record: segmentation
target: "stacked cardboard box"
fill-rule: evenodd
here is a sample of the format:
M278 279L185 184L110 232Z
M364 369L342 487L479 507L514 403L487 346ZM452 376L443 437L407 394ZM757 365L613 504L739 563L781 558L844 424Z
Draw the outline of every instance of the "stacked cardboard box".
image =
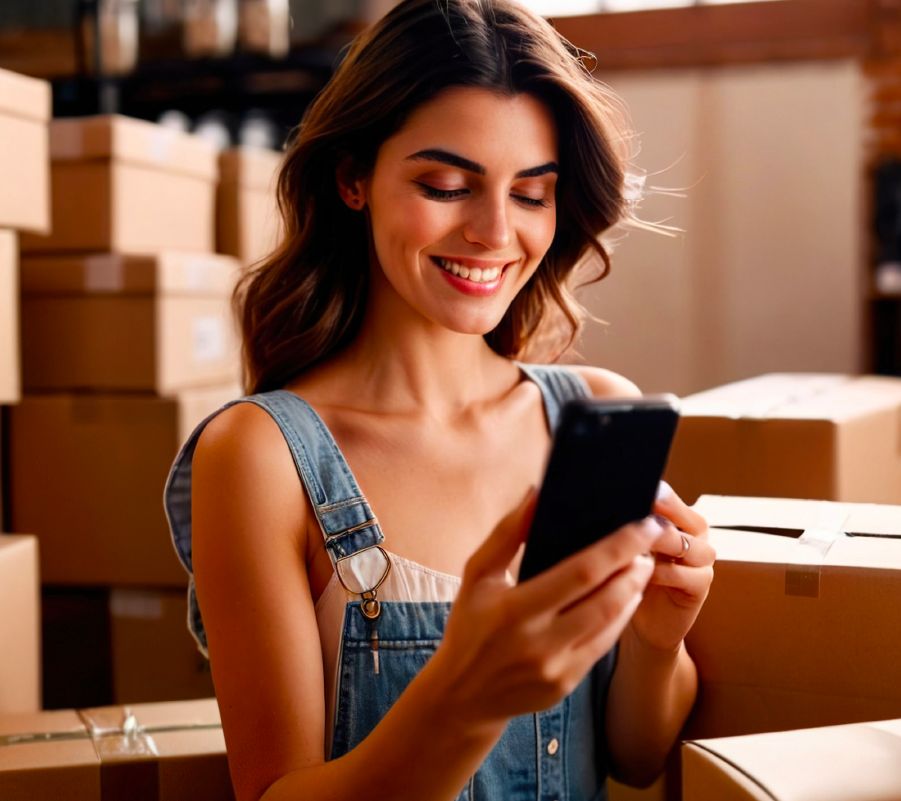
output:
M34 537L18 535L1 535L0 540L0 639L5 654L0 661L0 714L36 712L41 706L40 683L39 590L37 542Z
M684 744L682 751L684 801L875 801L897 801L901 796L901 720L881 720L874 722L696 741Z
M58 711L27 715L0 716L0 797L7 801L181 801L233 801L222 731L217 707L213 698L195 701Z
M51 94L49 83L0 69L0 186L0 532L7 530L9 477L5 469L8 434L6 430L7 406L21 400L21 374L19 344L19 235L23 231L46 232L50 225L49 188L48 124L51 111ZM0 638L6 657L0 661L0 713L33 712L41 708L38 549L34 537L0 535L0 611Z
M670 458L666 477L687 502L693 503L701 494L710 494L819 499L852 502L901 503L901 379L881 376L854 376L827 374L772 374L730 384L684 398L682 415Z
M48 614L45 618L45 683L54 704L70 705L60 693L74 664L108 666L110 685L93 700L77 696L77 703L171 700L212 695L211 679L186 629L185 575L170 544L161 495L170 464L190 430L211 411L240 394L238 346L229 300L241 266L234 257L213 253L217 154L213 146L197 138L143 121L113 115L52 121L50 131L53 226L47 234L22 237L21 277L23 399L10 413L10 507L14 527L38 535ZM139 652L150 658L146 663L132 657Z
M220 179L217 195L217 251L236 257L243 265L251 265L271 252L278 242L281 232L281 225L276 200L277 170L281 163L281 154L259 148L239 147L223 151L219 157Z
M711 523L711 540L717 551L716 576L708 598L686 642L697 664L701 683L699 698L686 734L693 737L720 737L901 716L901 572L901 506L758 498L705 496L695 506Z

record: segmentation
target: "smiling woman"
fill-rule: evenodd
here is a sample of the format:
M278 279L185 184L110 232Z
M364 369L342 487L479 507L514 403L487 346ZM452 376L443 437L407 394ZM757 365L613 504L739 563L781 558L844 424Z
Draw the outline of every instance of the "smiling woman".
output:
M281 246L247 275L237 295L250 394L204 420L184 445L167 483L166 502L175 545L190 576L191 630L210 658L238 801L320 799L600 801L608 772L632 782L649 781L660 768L696 696L696 671L682 643L710 586L712 557L704 521L671 492L661 491L652 517L625 526L539 575L516 584L519 554L561 406L573 397L636 395L633 383L604 369L527 363L556 357L578 332L582 316L569 288L579 266L592 261L605 273L610 263L599 236L629 215L624 176L631 142L618 101L586 71L582 57L548 23L510 0L406 0L355 42L335 76L306 113L285 156L278 189L285 233Z

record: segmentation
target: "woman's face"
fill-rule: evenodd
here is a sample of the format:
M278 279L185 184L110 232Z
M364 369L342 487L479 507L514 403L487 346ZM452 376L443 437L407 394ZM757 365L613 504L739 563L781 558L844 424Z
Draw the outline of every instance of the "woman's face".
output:
M533 274L554 239L556 221L555 190L558 157L557 132L551 112L531 95L504 96L481 88L450 88L416 110L403 127L380 147L372 173L360 185L369 210L376 261L373 267L372 302L387 302L398 310L410 311L456 332L482 335L496 327L515 296Z

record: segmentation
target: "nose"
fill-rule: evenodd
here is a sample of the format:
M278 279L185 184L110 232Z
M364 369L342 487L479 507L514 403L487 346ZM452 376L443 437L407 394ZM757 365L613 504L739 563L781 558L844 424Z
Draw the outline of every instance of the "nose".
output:
M511 234L506 197L485 197L482 203L473 204L463 232L464 238L470 243L483 245L487 250L500 250L505 248L510 244Z

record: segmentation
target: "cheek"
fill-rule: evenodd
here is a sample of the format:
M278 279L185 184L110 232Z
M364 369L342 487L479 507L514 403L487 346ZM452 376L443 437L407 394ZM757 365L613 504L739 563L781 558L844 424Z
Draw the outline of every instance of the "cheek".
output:
M540 260L551 246L556 232L556 209L549 209L541 215L540 220L536 220L526 228L526 241L529 254L534 259Z
M372 221L374 238L380 257L386 257L388 253L381 253L382 248L393 254L411 254L435 244L445 236L449 227L453 224L447 209L441 205L415 198L403 197L388 208L379 208L377 212L373 211Z

